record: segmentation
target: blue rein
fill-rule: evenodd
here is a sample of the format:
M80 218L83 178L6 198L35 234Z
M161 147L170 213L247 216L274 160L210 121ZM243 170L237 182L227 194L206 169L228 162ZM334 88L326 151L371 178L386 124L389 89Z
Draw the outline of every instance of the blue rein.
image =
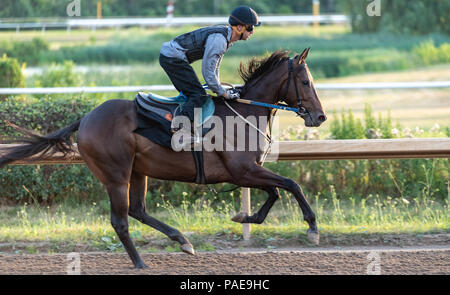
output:
M261 102L252 100L242 99L235 99L237 100L232 100L241 103L265 107L274 109L278 109L287 111L291 111L297 113L298 115L299 109L300 108L294 108L284 104L278 104L278 105ZM209 89L207 85L205 84L204 83L203 87L206 91L207 90Z

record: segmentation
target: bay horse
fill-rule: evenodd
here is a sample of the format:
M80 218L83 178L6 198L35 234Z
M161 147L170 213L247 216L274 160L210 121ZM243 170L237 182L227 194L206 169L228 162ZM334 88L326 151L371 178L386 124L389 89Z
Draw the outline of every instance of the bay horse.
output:
M187 182L194 182L196 175L195 164L191 153L185 151L177 152L152 142L146 138L133 132L137 127L136 106L131 100L108 100L71 125L45 136L29 132L27 137L20 140L24 144L11 149L7 154L0 158L0 168L12 162L36 155L41 159L58 152L68 153L73 152L72 134L78 130L77 144L79 152L88 167L105 187L110 199L110 210L111 224L136 268L147 268L130 238L128 227L128 215L166 235L171 239L180 243L182 251L194 255L194 248L187 238L179 231L147 214L145 204L148 177L157 179ZM304 120L306 126L319 127L326 119L313 82L312 77L306 64L309 49L305 49L301 54L291 59L287 51L275 51L270 56L260 59L252 58L246 66L241 63L239 73L245 82L240 97L271 104L277 104L282 101L291 107L299 109L298 113ZM229 183L244 187L257 188L268 192L268 199L256 213L250 216L240 213L234 217L233 222L262 224L274 202L279 198L279 188L289 191L296 199L309 226L307 236L313 242L318 243L319 233L316 223L316 218L299 185L291 179L276 174L262 167L261 162L262 151L259 147L256 151L242 151L230 150L204 152L204 173L208 184L221 183ZM228 101L235 111L244 117L251 116L271 118L274 113L268 108ZM237 116L224 102L222 98L215 97L214 101L216 106L215 115L223 119L227 116ZM250 128L247 124L243 132L248 133Z

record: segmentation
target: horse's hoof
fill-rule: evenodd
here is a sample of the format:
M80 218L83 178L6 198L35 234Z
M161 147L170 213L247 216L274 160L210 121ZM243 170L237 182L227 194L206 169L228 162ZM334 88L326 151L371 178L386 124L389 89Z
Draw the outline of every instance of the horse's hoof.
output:
M246 213L242 212L239 213L231 219L233 221L239 223L244 223L245 219L248 215Z
M192 245L188 243L181 245L180 247L183 252L193 255L195 255L195 253L194 249Z
M309 241L310 242L315 245L319 245L320 236L318 231L314 231L308 230L307 233L307 237Z

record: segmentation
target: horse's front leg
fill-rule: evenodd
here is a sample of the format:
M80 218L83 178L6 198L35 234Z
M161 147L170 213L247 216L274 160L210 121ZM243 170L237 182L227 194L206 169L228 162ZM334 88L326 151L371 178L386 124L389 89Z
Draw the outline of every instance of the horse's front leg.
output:
M302 211L305 221L308 223L309 227L307 234L308 239L313 243L317 245L319 242L319 232L317 227L315 215L307 201L299 185L291 179L278 175L258 165L253 165L247 169L244 175L235 174L237 177L232 178L234 183L243 187L250 187L254 188L263 187L276 187L284 189L292 193L297 201ZM268 213L269 206L271 201L268 200L268 203L266 208Z
M279 198L279 190L275 187L267 187L261 189L265 190L269 194L268 198L261 208L254 214L250 216L245 212L241 212L232 218L232 221L240 223L253 223L260 224L264 221L273 205Z

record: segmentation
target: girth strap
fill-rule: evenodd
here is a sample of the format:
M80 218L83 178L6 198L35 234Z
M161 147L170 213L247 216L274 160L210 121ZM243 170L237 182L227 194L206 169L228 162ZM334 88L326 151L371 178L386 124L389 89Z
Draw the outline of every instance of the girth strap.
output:
M206 180L204 170L203 151L198 151L192 150L192 152L195 164L196 170L196 174L195 183L200 184L206 184Z

